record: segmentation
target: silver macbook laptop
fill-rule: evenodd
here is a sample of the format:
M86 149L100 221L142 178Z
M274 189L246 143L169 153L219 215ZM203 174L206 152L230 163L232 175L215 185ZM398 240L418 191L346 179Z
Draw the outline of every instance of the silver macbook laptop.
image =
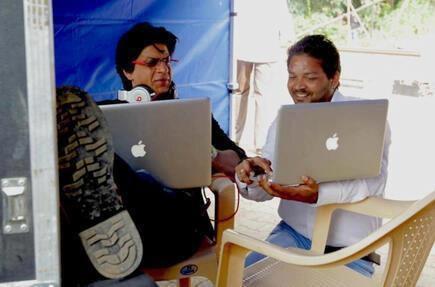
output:
M339 180L364 178L378 176L380 172L384 141L388 104L388 100L364 100L358 101L300 104L282 106L278 114L278 120L273 165L274 169L272 177L272 181L282 184L292 185L301 183L301 175L310 176L318 182L323 182Z
M211 183L211 111L209 99L202 98L200 99L183 99L131 104L104 105L100 106L107 120L109 128L112 134L115 152L125 160L135 170L144 169L151 173L156 179L168 187L177 188L188 188L206 186Z

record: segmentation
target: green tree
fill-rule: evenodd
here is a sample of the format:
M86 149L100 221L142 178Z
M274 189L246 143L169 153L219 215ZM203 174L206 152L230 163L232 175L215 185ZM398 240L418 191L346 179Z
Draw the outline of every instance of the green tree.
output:
M352 0L352 5L357 9L363 5L368 5L369 7L358 10L358 15L363 24L358 29L359 40L361 45L370 46L395 39L415 37L424 33L430 33L431 27L435 26L435 8L435 0L384 0L373 5L369 5L375 0ZM308 33L323 33L340 45L346 44L348 37L348 30L346 13L347 11L347 0L289 0L289 5L290 11L294 17L296 34L300 35Z

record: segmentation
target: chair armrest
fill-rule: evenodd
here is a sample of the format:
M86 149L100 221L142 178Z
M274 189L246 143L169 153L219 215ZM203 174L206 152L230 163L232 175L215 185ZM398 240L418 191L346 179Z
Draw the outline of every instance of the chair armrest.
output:
M294 265L321 268L327 268L346 264L362 257L384 244L388 240L383 238L378 242L366 242L366 244L360 244L357 246L348 247L332 253L324 254L317 254L309 251L292 248L286 249L270 243L237 232L233 230L225 230L222 241L222 247L218 271L217 286L222 287L226 286L242 286L241 284L243 277L245 258L248 252L254 251L283 262ZM240 284L235 285L235 282L240 282Z
M354 248L344 248L332 253L324 254L317 254L310 251L296 248L284 248L263 240L260 240L233 230L225 230L223 236L222 243L224 247L222 254L226 252L226 245L233 246L238 246L243 248L246 250L245 254L251 251L254 251L276 259L280 261L296 265L307 266L337 265L336 262L341 262L350 256L353 256L355 252ZM353 259L346 260L351 262ZM360 258L361 257L356 257L356 259ZM342 263L338 264L342 266Z
M339 204L335 205L337 209L342 209L362 214L367 215L384 218L393 218L404 212L407 209L417 201L406 201L394 200L377 197L370 197L357 203Z
M311 251L318 254L323 254L325 248L330 225L333 212L338 209L340 209L366 215L384 218L393 218L404 212L408 208L416 201L406 201L392 200L376 197L370 197L358 202L351 203L331 204L318 207L316 217L315 224L313 230Z
M235 209L235 202L236 188L234 183L227 177L222 174L214 174L212 182L209 188L213 193L215 197L215 224L217 244L218 248L217 253L219 255L220 244L224 230L234 228Z

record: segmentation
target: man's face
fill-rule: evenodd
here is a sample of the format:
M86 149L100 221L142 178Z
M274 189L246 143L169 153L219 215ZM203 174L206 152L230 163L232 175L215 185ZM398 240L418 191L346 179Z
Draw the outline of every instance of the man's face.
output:
M171 83L172 73L170 62L170 55L167 47L163 44L153 44L155 45L150 45L144 48L140 54L134 62L134 69L131 73L124 70L124 75L132 82L132 86L135 87L139 85L147 85L159 95L168 91Z
M331 101L333 93L338 85L339 79L339 71L332 79L328 79L321 65L321 61L306 54L300 54L292 56L288 68L289 75L288 84L288 90L295 103L327 102Z

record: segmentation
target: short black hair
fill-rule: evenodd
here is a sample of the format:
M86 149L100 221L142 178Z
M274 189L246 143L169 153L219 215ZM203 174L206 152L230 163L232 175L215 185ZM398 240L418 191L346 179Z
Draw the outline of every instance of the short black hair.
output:
M128 90L132 90L132 84L124 75L123 71L130 72L134 71L134 64L132 63L140 54L145 47L155 44L163 44L167 46L170 55L172 55L176 46L177 38L174 34L162 27L156 27L147 22L143 22L135 25L122 35L117 44L115 60L116 62L116 70L122 81L124 89Z
M341 72L341 68L340 59L339 53L333 42L329 40L326 36L319 34L309 35L304 37L291 46L288 50L287 66L288 66L293 56L302 54L306 54L311 57L315 58L321 61L321 65L325 73L329 79L333 78L336 72Z

